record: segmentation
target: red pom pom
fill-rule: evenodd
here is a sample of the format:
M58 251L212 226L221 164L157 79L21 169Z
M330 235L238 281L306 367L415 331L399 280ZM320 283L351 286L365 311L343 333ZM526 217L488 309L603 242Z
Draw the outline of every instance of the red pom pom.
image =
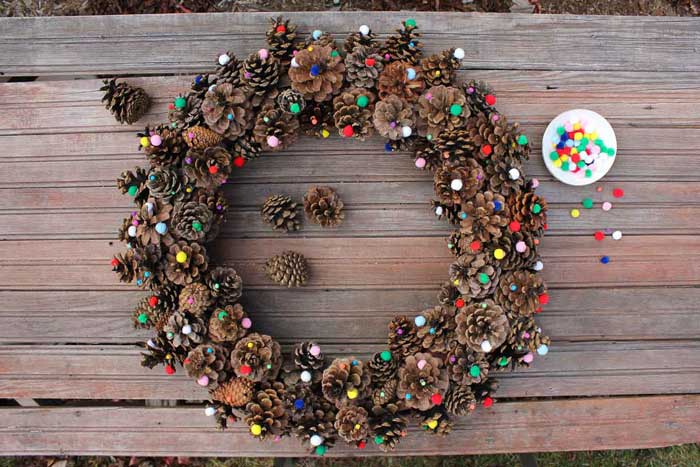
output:
M365 65L370 67L374 66L376 62L375 59L370 57L365 60Z
M470 242L470 248L473 252L477 252L481 247L481 242L477 240Z
M168 375L172 375L175 373L175 369L170 365L166 365L165 367L165 371Z
M491 145L490 144L486 144L481 147L481 150L484 155L488 156L491 154L493 150Z
M546 305L549 301L549 297L547 293L542 293L544 294L539 295L539 303L543 305Z
M492 406L494 402L494 400L490 397L486 397L483 401L483 406L487 408Z
M354 131L352 126L350 125L346 125L343 129L342 131L344 136L347 137L351 137L354 135Z
M442 403L442 396L438 393L436 393L431 396L431 401L434 405L438 405Z
M119 260L118 262L117 258L113 258L111 261L111 266L113 267L117 267L119 264Z
M154 296L151 296L149 299L149 304L151 307L155 307L158 303L159 301L158 297Z
M357 445L358 448L360 449L364 449L366 446L366 442L365 440L361 440Z
M252 371L252 369L250 366L246 365L241 365L241 367L239 369L240 374L244 376L245 376L249 375Z
M170 110L173 110L175 107L173 103L171 103L168 105L168 109Z
M624 196L624 192L623 190L619 188L615 188L612 193L614 197L619 198L623 197Z
M543 311L541 310L543 310L541 306L537 308L536 307L535 313L539 313Z
M604 233L600 231L596 231L594 234L594 236L595 240L600 241L602 241L605 237Z
M495 105L496 101L496 97L495 96L491 94L487 94L484 98L486 103L490 106L491 106Z
M245 160L243 157L239 156L238 156L233 159L233 163L235 167L240 168L244 166L245 164Z
M509 223L509 229L513 232L517 232L521 230L521 224L517 221L513 221Z
M281 33L282 33L286 32L286 28L285 25L281 24L283 25L278 25L276 28L276 32Z
M219 166L213 165L208 168L210 174L214 174L218 173L219 169L218 167Z
M464 307L465 305L465 301L462 299L460 298L455 301L455 307L460 308Z
M548 224L546 223L543 224L543 229L546 230L548 229Z
M188 358L184 358L186 359L182 362L185 364L189 364L190 363L190 359Z

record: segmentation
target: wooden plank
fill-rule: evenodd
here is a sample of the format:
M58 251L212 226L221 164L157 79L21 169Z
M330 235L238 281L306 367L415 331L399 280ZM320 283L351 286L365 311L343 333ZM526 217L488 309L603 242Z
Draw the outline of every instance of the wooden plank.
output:
M700 363L696 360L700 345L697 341L639 342L622 342L560 343L552 346L550 353L544 357L538 357L533 367L512 373L505 372L496 376L501 382L497 397L509 398L688 393L700 392ZM149 370L139 366L139 349L128 346L102 345L98 346L80 345L2 345L0 349L0 397L7 398L156 399L206 399L206 390L198 386L180 369L175 376L168 376L160 368ZM383 341L369 342L352 342L335 339L333 343L318 339L328 356L349 355L365 358L384 347ZM289 348L290 341L282 340L285 348Z
M594 71L605 70L700 71L700 59L693 47L700 38L696 20L691 18L655 18L549 15L448 14L411 11L425 35L426 52L434 52L451 47L463 47L466 52L463 68L567 70ZM270 13L247 13L241 14L155 15L133 16L98 16L83 18L10 18L0 20L0 46L5 51L0 61L0 71L6 75L154 73L205 71L213 68L212 58L229 47L234 54L243 56L264 46L264 35ZM307 33L323 24L323 29L343 35L355 30L368 19L362 12L319 12L312 15L305 13L286 13ZM406 14L377 12L372 15L371 28L383 36L395 29ZM585 60L561 61L570 50L595 50L604 52L588 55Z
M412 422L408 435L392 455L477 454L504 452L531 452L603 449L648 448L700 441L700 396L681 395L675 396L608 398L497 403L489 409L480 408L467 418L459 417L449 437L426 436ZM67 408L2 408L0 412L6 422L0 429L0 450L7 455L134 455L163 456L167 455L210 456L308 456L309 446L301 446L296 439L284 439L278 442L260 442L249 435L244 424L238 422L224 432L217 431L210 419L202 415L202 407L148 408L97 407ZM327 456L365 456L376 455L381 452L371 444L363 451L340 442ZM166 428L168 436L153 436Z

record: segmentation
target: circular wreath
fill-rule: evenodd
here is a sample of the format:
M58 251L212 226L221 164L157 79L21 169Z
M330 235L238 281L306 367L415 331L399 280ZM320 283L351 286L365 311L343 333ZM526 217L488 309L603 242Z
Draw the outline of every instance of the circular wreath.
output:
M547 202L533 192L538 182L525 180L522 163L529 155L528 138L495 109L495 95L484 82L455 83L463 49L452 49L424 58L415 21L409 19L381 45L366 25L349 36L341 49L330 35L317 30L304 40L289 21L273 18L266 36L269 46L239 61L229 52L218 57L217 74L197 76L190 90L170 104L169 124L148 128L138 136L151 167L123 172L117 181L119 189L133 198L137 208L122 223L119 236L129 247L111 261L121 281L132 282L152 292L134 310L135 326L155 329L157 333L147 344L142 364L151 368L161 364L170 375L180 366L212 395L205 414L215 417L221 428L240 418L260 440L294 435L321 455L339 439L363 448L369 440L384 450L393 450L405 432L409 417L417 417L424 430L441 435L450 432L452 415L467 415L479 406L490 407L497 384L493 376L497 371L531 364L534 354L546 354L549 342L533 319L548 299L536 247L546 227ZM365 361L351 357L326 362L318 344L303 341L287 356L273 337L254 331L251 319L240 303L243 281L232 267L212 266L205 245L215 239L228 205L220 187L252 158L290 146L300 133L327 139L334 130L345 138L364 138L373 132L387 138L386 151L412 151L417 168L434 171L434 213L457 227L446 245L456 257L437 296L438 304L413 317L397 316L388 324L388 347ZM303 268L292 254L286 266Z

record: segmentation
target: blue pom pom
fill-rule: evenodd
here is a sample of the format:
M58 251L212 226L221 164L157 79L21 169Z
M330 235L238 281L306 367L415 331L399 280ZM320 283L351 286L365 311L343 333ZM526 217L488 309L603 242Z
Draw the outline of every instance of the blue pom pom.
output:
M407 77L410 81L411 80L415 79L417 75L415 69L411 68L408 68L407 71Z
M608 264L610 260L611 259L607 256L603 256L602 258L601 256L600 262L603 264Z
M158 234L162 235L166 233L167 231L167 226L165 223L161 222L160 222L156 224L155 229Z
M315 77L319 75L321 71L320 66L317 64L313 64L310 69L310 74Z
M196 76L194 81L196 85L199 85L202 79L202 75L198 75Z
M393 151L392 146L390 142L386 142L384 146L385 151L387 152L391 152Z
M416 326L421 327L425 325L426 323L426 319L424 316L420 315L418 316L416 316L414 320Z
M318 40L322 35L322 31L320 30L314 30L312 34L312 36L314 40Z
M501 210L502 206L501 202L499 201L494 201L494 211L497 212Z
M294 402L294 406L296 410L300 410L304 409L305 405L304 401L301 399L296 399Z

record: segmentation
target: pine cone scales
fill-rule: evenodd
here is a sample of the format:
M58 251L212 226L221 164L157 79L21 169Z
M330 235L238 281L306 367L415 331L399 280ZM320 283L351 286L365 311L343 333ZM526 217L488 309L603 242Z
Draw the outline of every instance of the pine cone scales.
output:
M141 118L148 110L150 106L150 98L142 88L138 87L133 87L124 82L116 83L116 79L112 79L103 81L104 86L99 89L104 93L102 100L106 107L114 116L119 123L123 123L132 124Z
M204 149L211 146L215 146L222 142L223 138L221 135L209 129L202 126L192 126L183 132L183 137L187 145L192 148L199 149Z
M219 384L227 380L230 367L228 359L228 351L226 348L209 344L205 344L198 346L190 351L183 363L186 370L189 376L196 379L200 385L207 387L211 389L217 388Z
M245 336L249 327L249 320L242 306L238 303L233 305L226 305L225 307L214 310L209 320L208 333L211 340L218 343L227 342L235 342Z
M526 270L518 270L503 274L494 294L494 298L495 302L507 311L524 316L529 316L536 312L540 305L540 296L546 292L546 288L540 275L534 273Z
M360 441L367 437L369 429L368 413L363 407L349 405L341 407L337 412L334 426L337 431L339 436L347 442L352 443Z
M161 235L156 229L156 225L168 222L171 216L172 206L157 199L151 199L143 205L139 211L136 220L137 224L136 229L136 235L141 245L145 246L150 244L159 246L162 242L167 245L172 242L172 236L167 234Z
M229 83L225 83L214 86L214 88L206 93L202 106L202 110L205 121L211 130L222 135L226 138L232 139L241 135L247 130L250 129L253 121L250 102L248 94L243 90Z
M465 253L458 257L456 261L451 264L449 270L450 278L461 294L473 298L483 298L493 293L497 288L501 274L501 269L494 262L489 255L482 253Z
M312 45L297 52L288 73L292 84L292 88L301 93L307 99L321 102L330 99L332 95L338 92L342 86L345 67L341 57L336 51L335 55L331 46Z
M254 434L257 430L252 427L256 426L260 428L260 432L257 436L261 439L265 439L271 436L276 436L284 434L289 420L289 416L284 403L278 392L275 388L268 388L256 392L253 396L251 400L246 406L247 415L244 420Z
M451 307L439 305L423 311L421 314L425 319L425 324L417 328L417 335L421 340L422 347L427 351L439 352L446 351L452 338L455 327L454 319L455 313L455 309Z
M278 284L289 287L299 287L305 285L309 276L307 260L299 253L291 251L286 251L281 254L272 257L266 262L265 271L269 279Z
M487 191L478 193L473 199L463 204L462 209L468 216L460 222L462 232L469 232L476 238L483 242L487 242L492 239L498 239L502 234L503 227L507 226L508 220L507 213L505 207L505 199L500 195Z
M184 156L188 148L186 142L179 131L166 128L160 128L153 131L145 131L145 133L149 133L152 137L157 135L161 140L160 145L149 144L143 148L146 155L152 167L175 165L179 164Z
M304 197L304 208L307 218L313 222L324 227L334 227L340 224L345 217L343 212L344 204L334 189L326 186L316 186L309 188Z
M496 100L492 90L486 83L474 80L463 83L463 89L468 100L468 104L473 114L482 112L487 114L493 111L493 105L495 104Z
M247 378L253 381L273 380L277 377L282 363L281 350L279 344L267 335L255 333L251 333L237 342L231 353L231 365L234 371L238 376Z
M384 67L382 57L369 47L358 45L345 57L346 77L351 86L359 88L374 88L380 73L383 71Z
M412 133L415 123L412 106L406 101L394 95L390 95L376 104L373 117L374 127L380 135L391 140L397 140L406 137L404 128L408 128Z
M428 86L438 86L440 85L451 86L455 77L455 73L458 69L460 64L459 60L454 56L455 52L455 48L453 48L425 58L421 62L421 66L424 78Z
M397 372L399 363L396 357L392 355L390 351L376 352L368 363L368 366L372 382L376 385L383 384L393 379Z
M201 274L205 272L208 266L208 259L205 248L197 243L188 244L186 241L180 241L173 244L169 249L166 255L167 264L166 273L167 278L174 283L180 285L187 285L200 278Z
M291 199L291 197L284 195L271 195L265 201L261 209L261 215L264 221L270 224L274 230L278 230L288 232L299 230L300 224L296 212L298 204Z
M254 383L248 379L244 378L234 378L221 384L211 393L212 399L232 407L242 407L252 400Z
M454 341L453 346L447 356L447 366L450 380L454 383L452 386L464 387L467 388L474 384L478 384L487 379L490 366L485 354L479 351L475 351Z
M212 303L209 289L204 283L196 282L182 288L178 299L179 309L184 310L196 316L202 316L207 310Z
M233 268L227 267L218 267L209 271L206 277L206 282L210 290L212 295L220 306L232 304L239 300L242 294L242 279Z
M443 163L453 166L458 165L464 165L474 158L478 150L472 139L470 133L465 128L456 128L458 129L444 131L435 139L434 143L436 150L441 156Z
M303 342L294 347L294 363L297 368L301 370L308 370L306 371L318 370L322 368L324 364L324 357L318 345L312 342Z
M429 88L418 98L418 114L421 119L419 127L419 134L423 135L432 140L436 139L443 130L451 131L464 126L470 114L466 102L466 97L461 89L454 87L449 87L440 85Z
M453 167L444 165L435 172L434 179L435 192L440 202L448 206L455 205L460 205L474 198L484 184L485 179L483 170L480 165L476 160L470 158L465 161L463 165Z
M383 100L391 95L395 95L409 102L414 102L418 97L424 88L425 84L420 73L420 69L406 62L398 61L385 66L377 81L377 86L379 93L379 97Z
M382 451L386 452L393 451L406 432L407 420L400 415L399 407L394 404L389 404L385 406L375 406L372 410L372 416L370 420L372 433L375 435L375 442Z
M448 375L440 359L429 353L418 353L405 358L403 366L399 368L398 374L399 382L397 389L397 396L404 401L406 407L424 411L439 404L436 394L440 396L440 401L449 387Z
M406 316L397 316L392 319L388 326L388 344L389 348L393 354L402 357L418 352L422 348L421 339L418 337L416 328L413 320L409 320Z
M189 350L202 343L206 331L206 327L204 323L201 319L181 311L176 311L170 317L167 324L163 328L167 338L173 347L178 348L182 348Z
M321 386L324 397L330 402L339 407L346 403L352 403L363 398L370 383L370 374L364 366L363 362L353 358L347 359L336 359L324 370L321 382Z
M216 84L220 85L226 83L238 88L241 83L240 75L241 63L235 55L230 51L229 51L219 57L216 70Z
M417 26L413 24L409 24L405 21L402 29L397 29L395 34L388 37L385 43L384 49L384 53L389 55L390 60L400 60L408 62L414 65L418 64L422 55L422 44L419 40L421 34L416 32Z
M227 178L230 174L231 168L231 156L223 147L215 146L201 150L193 148L188 151L183 170L184 175L198 187L203 189L212 191L221 185Z
M509 335L510 327L508 319L502 308L490 299L480 303L470 303L457 314L456 320L457 328L456 332L458 341L476 352L488 352L501 346Z

